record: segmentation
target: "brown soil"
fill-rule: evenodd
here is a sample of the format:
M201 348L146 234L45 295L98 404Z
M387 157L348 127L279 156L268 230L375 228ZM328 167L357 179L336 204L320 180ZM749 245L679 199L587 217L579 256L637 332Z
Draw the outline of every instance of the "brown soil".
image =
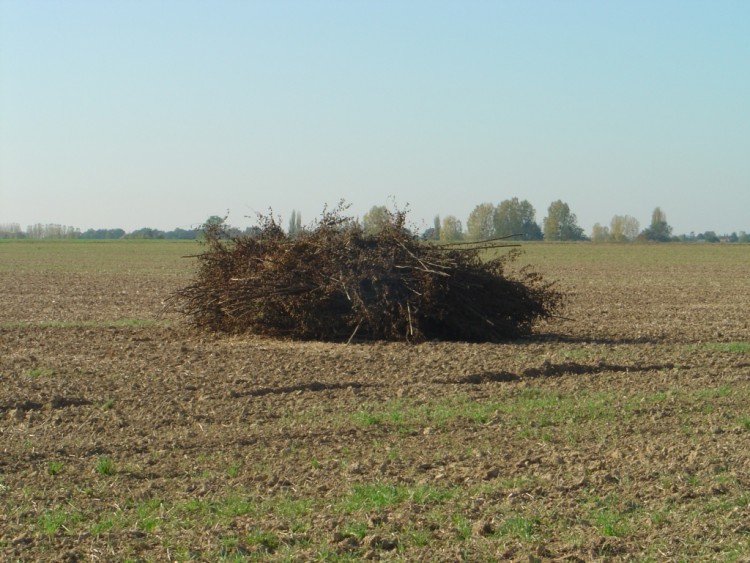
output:
M7 560L198 560L382 558L412 560L574 560L652 558L750 559L750 360L748 356L750 295L748 248L728 262L604 262L603 266L575 258L541 268L571 296L566 317L539 327L535 337L505 344L327 344L201 334L188 329L171 313L161 314L164 298L188 280L149 272L131 274L20 270L0 273L0 491L0 558ZM379 503L377 490L408 493ZM115 465L110 475L96 466L105 457Z

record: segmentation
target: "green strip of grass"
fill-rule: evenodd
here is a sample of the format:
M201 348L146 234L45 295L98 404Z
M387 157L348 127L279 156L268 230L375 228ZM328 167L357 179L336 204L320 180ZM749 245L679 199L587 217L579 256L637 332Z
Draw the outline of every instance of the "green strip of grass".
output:
M699 351L717 352L738 353L746 353L750 352L750 342L738 341L736 342L707 342L688 346L688 350L692 352Z
M340 510L347 513L362 511L369 511L384 508L406 502L417 504L441 503L451 498L453 494L452 489L427 485L408 486L400 484L375 482L377 483L364 483L352 485L350 492L342 498L337 505Z
M614 415L612 408L613 397L609 393L583 394L566 396L556 392L531 387L523 389L515 395L501 401L477 401L464 396L457 396L426 404L415 405L406 399L399 399L388 402L385 406L379 404L361 409L352 415L356 423L365 426L395 427L399 432L410 431L427 426L441 428L460 418L470 420L477 424L484 424L494 419L521 429L541 428L563 424L572 424L588 421L611 419Z

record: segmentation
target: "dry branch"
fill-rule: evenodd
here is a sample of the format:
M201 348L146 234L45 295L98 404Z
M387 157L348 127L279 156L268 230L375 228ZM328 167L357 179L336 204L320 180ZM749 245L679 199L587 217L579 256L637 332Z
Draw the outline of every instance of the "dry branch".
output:
M405 212L392 213L389 222L375 235L366 234L357 222L342 215L340 209L323 215L315 226L290 238L271 217L263 217L256 235L227 237L217 225L206 228L205 250L199 257L197 279L174 295L180 309L199 328L232 333L249 332L257 334L348 342L354 338L415 341L434 339L477 341L501 341L529 334L535 321L553 316L561 305L563 296L537 274L524 270L514 279L507 276L504 267L518 256L517 249L485 262L479 254L489 247L485 244L462 248L444 247L420 241L405 228Z

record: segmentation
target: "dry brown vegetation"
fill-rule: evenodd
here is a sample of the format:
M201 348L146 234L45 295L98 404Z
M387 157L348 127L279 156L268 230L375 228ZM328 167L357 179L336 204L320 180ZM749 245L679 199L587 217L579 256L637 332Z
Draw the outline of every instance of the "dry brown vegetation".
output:
M486 260L481 256L506 246L500 241L459 245L438 246L418 240L405 226L406 212L388 212L377 232L369 234L340 208L324 214L314 227L290 236L283 231L272 216L262 217L257 233L229 237L220 224L208 225L196 279L175 294L179 307L197 327L213 331L334 341L375 340L419 342L434 339L479 342L497 342L528 335L534 322L551 317L561 307L562 295L537 274L525 269L512 278L507 273L507 266L518 254L508 250Z
M539 323L533 336L504 343L341 343L299 342L248 335L211 335L188 327L162 303L195 274L194 244L148 242L0 243L0 545L3 560L133 561L356 560L366 558L404 560L747 560L750 549L750 320L749 246L531 244L522 258L569 296L566 318Z

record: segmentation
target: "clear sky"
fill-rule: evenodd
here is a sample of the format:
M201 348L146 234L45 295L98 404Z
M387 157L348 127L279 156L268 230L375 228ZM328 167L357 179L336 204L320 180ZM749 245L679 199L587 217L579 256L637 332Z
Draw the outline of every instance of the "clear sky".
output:
M614 214L630 214L647 227L653 209L660 205L676 233L750 231L750 0L495 1L385 0L129 0L0 0L0 223L59 223L82 228L187 228L228 211L230 224L245 226L270 208L286 221L294 208L307 223L344 198L359 217L373 205L409 205L412 224L427 227L435 215L455 215L464 222L475 205L515 197L531 201L541 222L552 200L566 201L588 234L595 221L607 225Z

